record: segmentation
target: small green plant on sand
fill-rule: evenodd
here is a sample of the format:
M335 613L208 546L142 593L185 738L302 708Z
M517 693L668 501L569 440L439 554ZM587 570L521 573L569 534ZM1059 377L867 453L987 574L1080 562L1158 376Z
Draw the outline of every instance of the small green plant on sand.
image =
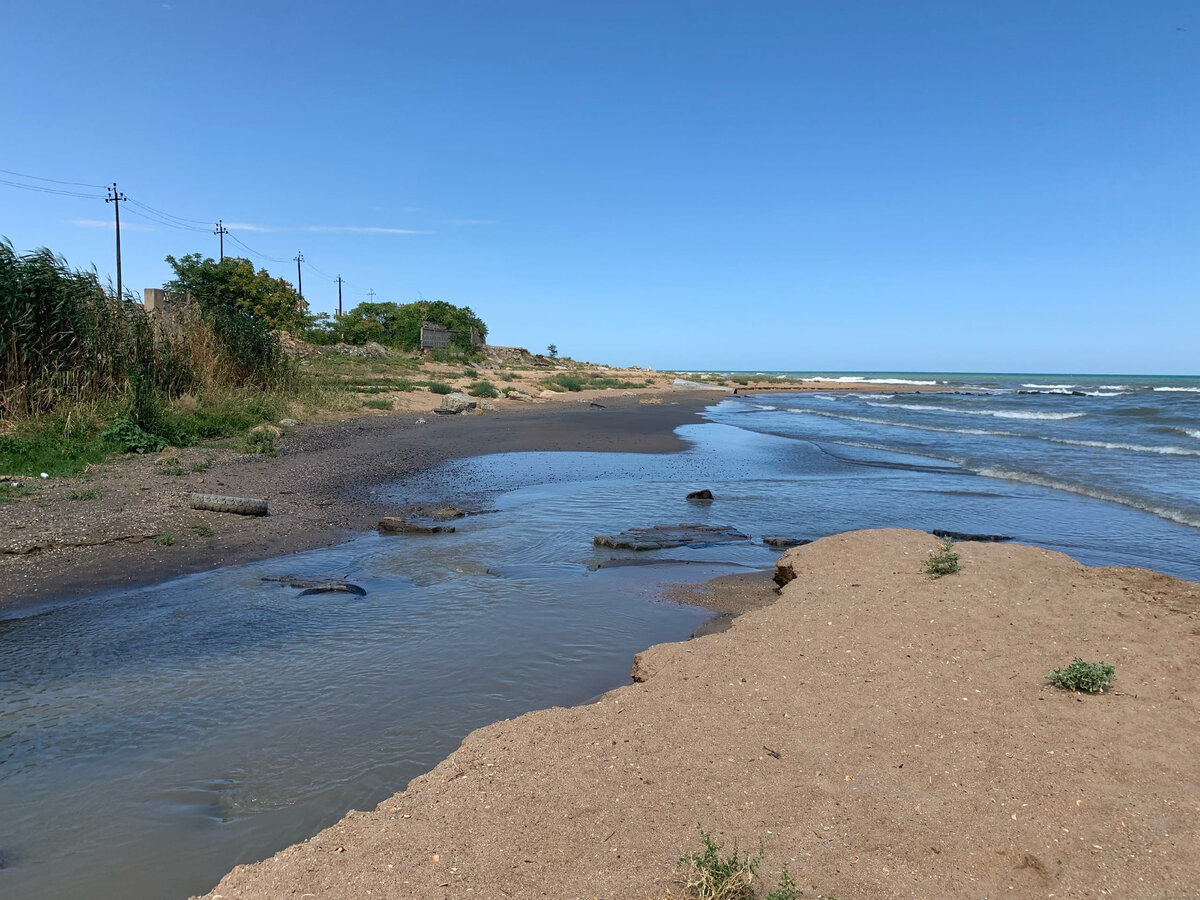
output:
M368 408L382 410L390 410L394 408L394 403L390 400L371 399L369 400L363 401L363 407Z
M73 491L68 494L68 499L74 501L84 501L96 499L100 496L100 491L96 489L79 489Z
M155 539L155 544L159 546L172 546L176 540L171 533L167 532L158 535Z
M958 553L953 550L954 542L949 538L942 538L940 550L931 553L925 564L925 570L931 579L936 579L946 575L958 572L961 567Z
M15 501L17 498L29 496L33 493L32 489L26 485L19 483L5 482L0 484L0 502L4 502Z
M686 896L695 900L753 900L755 892L753 886L758 866L763 856L762 850L752 858L748 852L739 855L736 840L728 856L721 856L722 845L715 842L714 837L698 826L704 846L703 851L685 854L678 862L683 871Z
M785 866L782 871L780 878L780 884L777 889L768 893L765 900L799 900L800 894L797 884L790 874Z
M209 525L201 523L195 523L190 526L190 530L195 534L201 537L209 537L213 534L213 530Z
M441 382L435 381L431 381L428 386L429 391L435 394L444 395L452 393L454 389L451 385Z
M1051 685L1074 691L1084 691L1092 693L1101 693L1112 681L1115 675L1115 666L1103 662L1089 663L1076 656L1072 663L1064 668L1054 670L1045 676Z

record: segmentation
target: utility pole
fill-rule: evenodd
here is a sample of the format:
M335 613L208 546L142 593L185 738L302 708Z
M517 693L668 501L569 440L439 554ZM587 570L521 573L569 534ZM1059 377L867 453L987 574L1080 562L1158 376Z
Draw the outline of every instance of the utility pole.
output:
M372 289L371 288L368 292L369 297L371 302L374 302L374 299L376 295L376 292Z
M218 220L214 233L219 236L220 242L220 261L224 261L223 241L224 235L228 234L228 229L223 226L222 220Z
M298 279L297 284L297 292L300 298L303 299L302 282L301 264L304 260L302 253L299 250L297 255L294 259L297 265L297 275Z
M338 311L337 315L339 319L343 316L342 306L342 290L343 280L340 274L337 278L338 290Z
M116 286L118 299L123 299L120 222L119 217L119 203L126 200L126 196L117 191L117 185L114 181L111 187L107 188L108 194L105 201L114 203L116 240Z

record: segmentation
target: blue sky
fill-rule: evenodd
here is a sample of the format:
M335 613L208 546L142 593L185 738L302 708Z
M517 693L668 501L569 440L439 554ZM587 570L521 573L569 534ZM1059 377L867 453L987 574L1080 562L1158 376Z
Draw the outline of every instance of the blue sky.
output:
M90 185L116 183L127 196L200 229L194 232L121 210L125 285L140 290L168 279L167 253L218 253L212 223L220 217L253 254L227 239L226 247L293 281L297 250L305 255L303 291L315 311L333 311L337 289L325 275L346 277L345 302L429 298L469 305L489 323L493 343L545 348L592 361L680 368L1200 373L1200 8L1193 2L570 2L313 3L47 0L8 6L0 36L0 70L7 85L0 169ZM110 203L0 185L0 231L20 250L48 245L75 266L115 272ZM0 174L2 180L101 195L104 191Z

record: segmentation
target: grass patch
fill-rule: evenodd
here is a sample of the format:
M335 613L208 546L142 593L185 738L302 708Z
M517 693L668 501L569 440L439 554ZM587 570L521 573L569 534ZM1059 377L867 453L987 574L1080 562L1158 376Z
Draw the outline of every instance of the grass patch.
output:
M491 381L483 380L471 384L468 389L468 395L483 398L497 398L499 393L495 385Z
M275 436L271 431L263 430L247 432L243 439L243 448L250 453L263 454L272 456L276 455Z
M961 567L958 553L953 550L954 542L949 538L943 538L939 550L931 553L925 564L925 570L931 579L935 579L960 571Z
M565 373L559 373L541 380L540 384L550 390L558 392L569 391L576 392L584 390L615 389L642 389L653 382L648 381L630 381L604 376L597 372L590 373L587 377Z
M454 392L454 388L450 385L443 382L433 381L428 382L428 390L432 393L441 395L445 395Z
M0 502L14 502L18 499L32 495L34 493L33 489L24 484L16 483L6 482L0 484Z
M1115 677L1115 667L1104 662L1092 663L1087 662L1076 656L1072 663L1064 668L1053 670L1045 676L1051 685L1073 691L1085 691L1091 693L1102 693Z
M192 463L190 469L192 473L197 473L205 471L211 468L213 464L213 459L210 457L203 460Z
M79 489L73 491L68 494L68 500L75 501L86 501L96 499L100 497L101 493L98 489Z
M389 400L383 400L374 399L363 401L362 407L380 410L392 410L394 406L393 402Z
M184 471L177 458L171 457L156 462L156 469L160 475L175 476L182 476Z
M158 535L155 539L155 544L159 546L171 546L176 542L174 537L171 533L167 532Z
M201 523L195 523L190 526L190 531L194 534L201 537L209 537L213 535L213 530L209 525Z

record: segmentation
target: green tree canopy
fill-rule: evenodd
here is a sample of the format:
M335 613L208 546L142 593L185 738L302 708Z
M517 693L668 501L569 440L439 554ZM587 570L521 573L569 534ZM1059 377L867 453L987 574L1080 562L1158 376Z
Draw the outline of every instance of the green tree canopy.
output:
M178 258L168 255L165 260L174 268L176 278L163 285L166 290L179 293L188 293L205 307L224 307L249 312L274 328L296 330L305 327L309 320L307 304L288 281L273 276L265 269L256 270L248 259L229 257L219 262L194 253Z
M371 341L406 350L416 350L420 345L420 331L423 321L444 326L454 332L452 340L454 345L466 351L472 350L471 331L475 330L482 339L487 337L487 325L468 307L459 307L444 301L422 300L406 304L387 302L362 303L350 310L335 326L344 341L359 344Z

